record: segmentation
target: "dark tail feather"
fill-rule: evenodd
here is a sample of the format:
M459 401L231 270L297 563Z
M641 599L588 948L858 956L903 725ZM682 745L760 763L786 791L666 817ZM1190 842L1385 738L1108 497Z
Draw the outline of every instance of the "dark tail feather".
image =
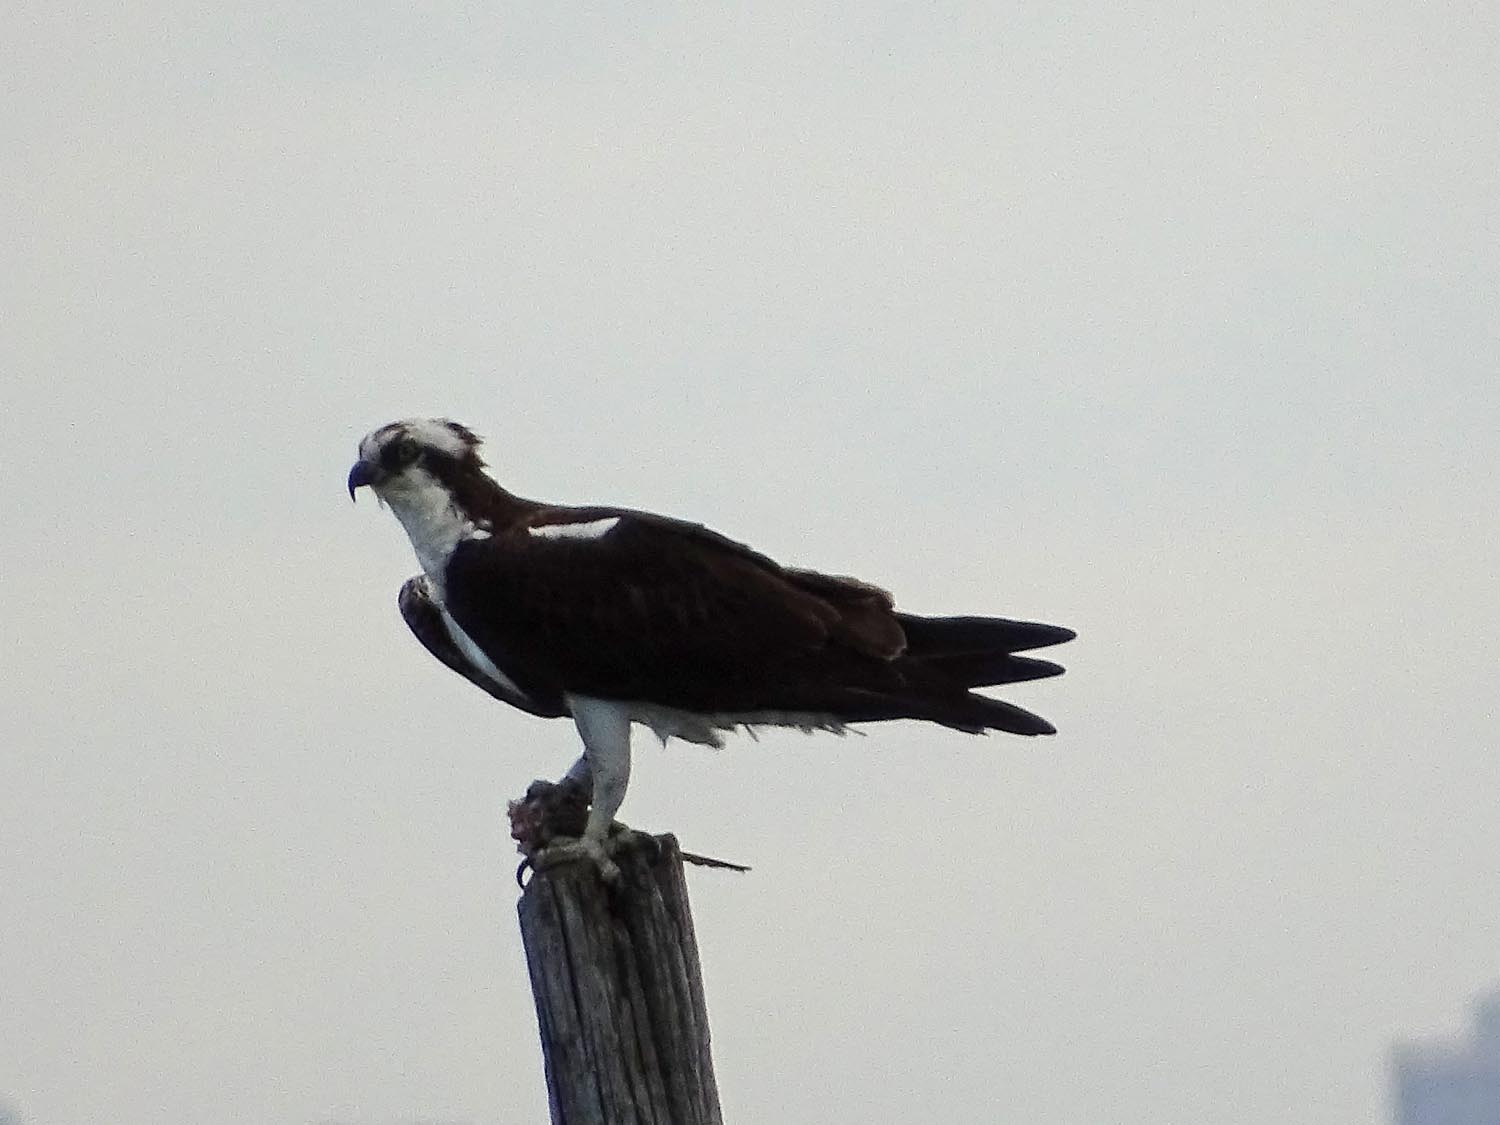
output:
M907 637L906 655L916 658L944 656L1011 653L1049 646L1069 641L1076 636L1073 630L1048 624L983 617L924 617L898 613L897 618Z
M884 680L875 680L865 689L854 688L833 710L850 722L909 718L929 721L971 733L995 730L1030 736L1055 734L1055 728L1046 719L1009 703L972 692L970 688L1033 680L1061 674L1064 669L1052 661L1013 655L1017 652L1063 643L1075 637L1071 629L1040 623L981 617L925 617L896 614L907 642L905 652L879 668ZM807 706L815 711L827 706L826 699Z
M987 730L998 730L1027 736L1056 734L1056 728L1042 717L1009 703L973 693L968 693L943 710L948 714L934 716L935 721L947 726L974 733L981 733Z
M1076 637L1071 629L1042 623L983 617L924 617L902 614L897 617L907 637L907 649L897 663L914 682L928 685L923 693L929 712L921 716L964 731L1000 730L1023 735L1054 734L1055 728L1042 717L1011 704L963 689L1040 679L1061 674L1064 669L1051 661L1013 655L1018 652L1064 643Z
M1040 679L1062 674L1065 670L1061 665L1045 660L1002 653L988 654L961 654L917 658L923 665L954 683L967 688L998 685Z
M933 722L959 730L977 734L997 730L1023 735L1040 735L1057 733L1051 723L1039 716L1014 705L971 692L962 692L957 694L907 696L861 693L840 707L840 716L850 723L899 719L915 719Z

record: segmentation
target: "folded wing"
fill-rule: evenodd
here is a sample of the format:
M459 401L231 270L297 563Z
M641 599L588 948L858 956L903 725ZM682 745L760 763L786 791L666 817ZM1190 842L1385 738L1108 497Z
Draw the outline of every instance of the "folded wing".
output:
M895 613L889 594L856 580L784 568L761 554L693 524L617 509L554 509L539 513L526 525L464 543L453 553L446 572L446 607L458 624L531 699L552 699L571 693L714 713L817 712L852 722L905 717L927 719L966 730L1000 729L1027 734L1051 733L1051 724L1019 708L971 692L970 687L1057 674L1059 666L1012 655L1018 649L1056 643L1073 635L1066 630L986 618L921 618ZM576 535L556 530L565 524L576 525ZM439 646L428 648L452 667Z

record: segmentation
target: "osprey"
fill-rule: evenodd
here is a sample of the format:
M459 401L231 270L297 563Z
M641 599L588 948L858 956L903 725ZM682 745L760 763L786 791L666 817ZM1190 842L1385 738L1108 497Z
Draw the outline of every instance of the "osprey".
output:
M604 845L629 781L631 724L647 725L665 742L669 737L719 747L727 730L769 725L841 732L850 724L904 718L923 720L970 733L1053 734L1055 728L1035 714L970 689L1060 675L1062 666L1015 653L1065 642L1076 635L1065 627L988 617L924 617L895 611L890 594L862 581L788 567L698 524L622 508L556 506L514 496L487 475L474 432L445 419L413 419L387 424L364 437L347 482L350 495L368 485L402 523L423 569L400 589L399 609L417 639L441 662L502 702L542 717L572 717L585 749L568 774L592 794L580 850L608 870Z

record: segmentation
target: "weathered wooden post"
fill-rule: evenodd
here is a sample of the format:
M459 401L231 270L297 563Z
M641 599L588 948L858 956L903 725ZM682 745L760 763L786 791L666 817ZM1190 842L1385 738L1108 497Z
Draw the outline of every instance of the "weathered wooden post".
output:
M574 861L534 870L518 903L518 914L537 1009L552 1125L718 1125L722 1122L711 1057L709 1026L681 853L674 836L640 837L616 854L620 879L607 884L589 861ZM558 788L538 783L512 809L513 825L525 851L556 832L577 834L577 807L548 800Z

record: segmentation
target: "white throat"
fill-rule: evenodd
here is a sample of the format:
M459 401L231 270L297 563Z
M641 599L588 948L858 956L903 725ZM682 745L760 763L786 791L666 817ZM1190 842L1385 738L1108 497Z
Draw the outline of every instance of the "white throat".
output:
M433 592L439 603L445 598L444 573L449 557L460 542L474 535L477 527L457 506L448 490L427 472L417 470L381 489L381 498L387 502L407 533L418 560L432 585Z

